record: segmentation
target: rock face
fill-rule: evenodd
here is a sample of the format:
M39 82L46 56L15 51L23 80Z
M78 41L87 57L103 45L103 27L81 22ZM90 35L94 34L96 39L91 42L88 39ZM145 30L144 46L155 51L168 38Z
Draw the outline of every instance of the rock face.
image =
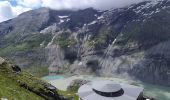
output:
M161 85L170 86L170 49L170 27L170 0L162 0L153 2L148 1L122 8L103 11L99 11L91 8L77 11L57 11L46 8L42 8L24 13L14 19L1 23L0 24L0 41L1 55L14 58L16 62L21 64L19 66L43 66L58 67L57 72L62 73L86 73L109 76L116 75L127 76L137 78L143 81ZM9 52L9 48L15 49ZM26 63L20 63L24 60ZM18 29L21 25L23 28ZM26 18L25 22L22 18ZM28 58L26 59L25 54Z
M6 61L4 59L0 57L0 64L4 63Z

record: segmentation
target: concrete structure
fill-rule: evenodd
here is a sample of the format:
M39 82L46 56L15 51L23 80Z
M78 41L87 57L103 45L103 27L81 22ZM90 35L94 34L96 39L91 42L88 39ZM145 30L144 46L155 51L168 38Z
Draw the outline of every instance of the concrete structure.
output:
M80 87L78 91L79 99L80 100L142 100L143 96L143 88L135 86L124 84L115 84L114 82L110 81L94 81L96 82L91 82L84 85Z

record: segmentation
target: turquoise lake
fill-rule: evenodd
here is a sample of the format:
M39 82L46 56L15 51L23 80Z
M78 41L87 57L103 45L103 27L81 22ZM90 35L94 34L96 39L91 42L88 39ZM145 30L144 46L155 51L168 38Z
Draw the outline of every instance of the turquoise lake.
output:
M59 79L63 79L65 77L63 76L46 76L41 79L48 81Z

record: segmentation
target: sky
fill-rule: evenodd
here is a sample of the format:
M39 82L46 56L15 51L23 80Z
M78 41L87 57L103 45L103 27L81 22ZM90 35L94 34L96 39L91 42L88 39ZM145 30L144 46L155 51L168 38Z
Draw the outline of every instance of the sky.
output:
M60 10L65 9L72 9L76 10L79 9L83 9L91 7L96 8L94 9L104 10L112 8L118 8L130 5L131 4L137 3L145 0L0 0L0 22L2 22L15 17L24 12L34 9L42 7L48 7L52 9Z

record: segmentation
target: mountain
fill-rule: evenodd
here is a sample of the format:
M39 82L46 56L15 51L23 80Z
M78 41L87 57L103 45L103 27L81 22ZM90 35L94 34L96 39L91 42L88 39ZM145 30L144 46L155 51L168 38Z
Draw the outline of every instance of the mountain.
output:
M102 11L91 8L76 11L62 10L58 11L47 8L41 8L26 12L13 19L0 23L0 56L10 58L19 65L35 74L40 72L42 76L48 72L47 66L53 72L60 73L83 74L92 74L108 76L112 76L119 75L125 77L135 78L149 83L167 86L170 86L170 48L170 2L169 0L162 0L160 1L147 1L121 8ZM53 70L54 68L60 70Z

